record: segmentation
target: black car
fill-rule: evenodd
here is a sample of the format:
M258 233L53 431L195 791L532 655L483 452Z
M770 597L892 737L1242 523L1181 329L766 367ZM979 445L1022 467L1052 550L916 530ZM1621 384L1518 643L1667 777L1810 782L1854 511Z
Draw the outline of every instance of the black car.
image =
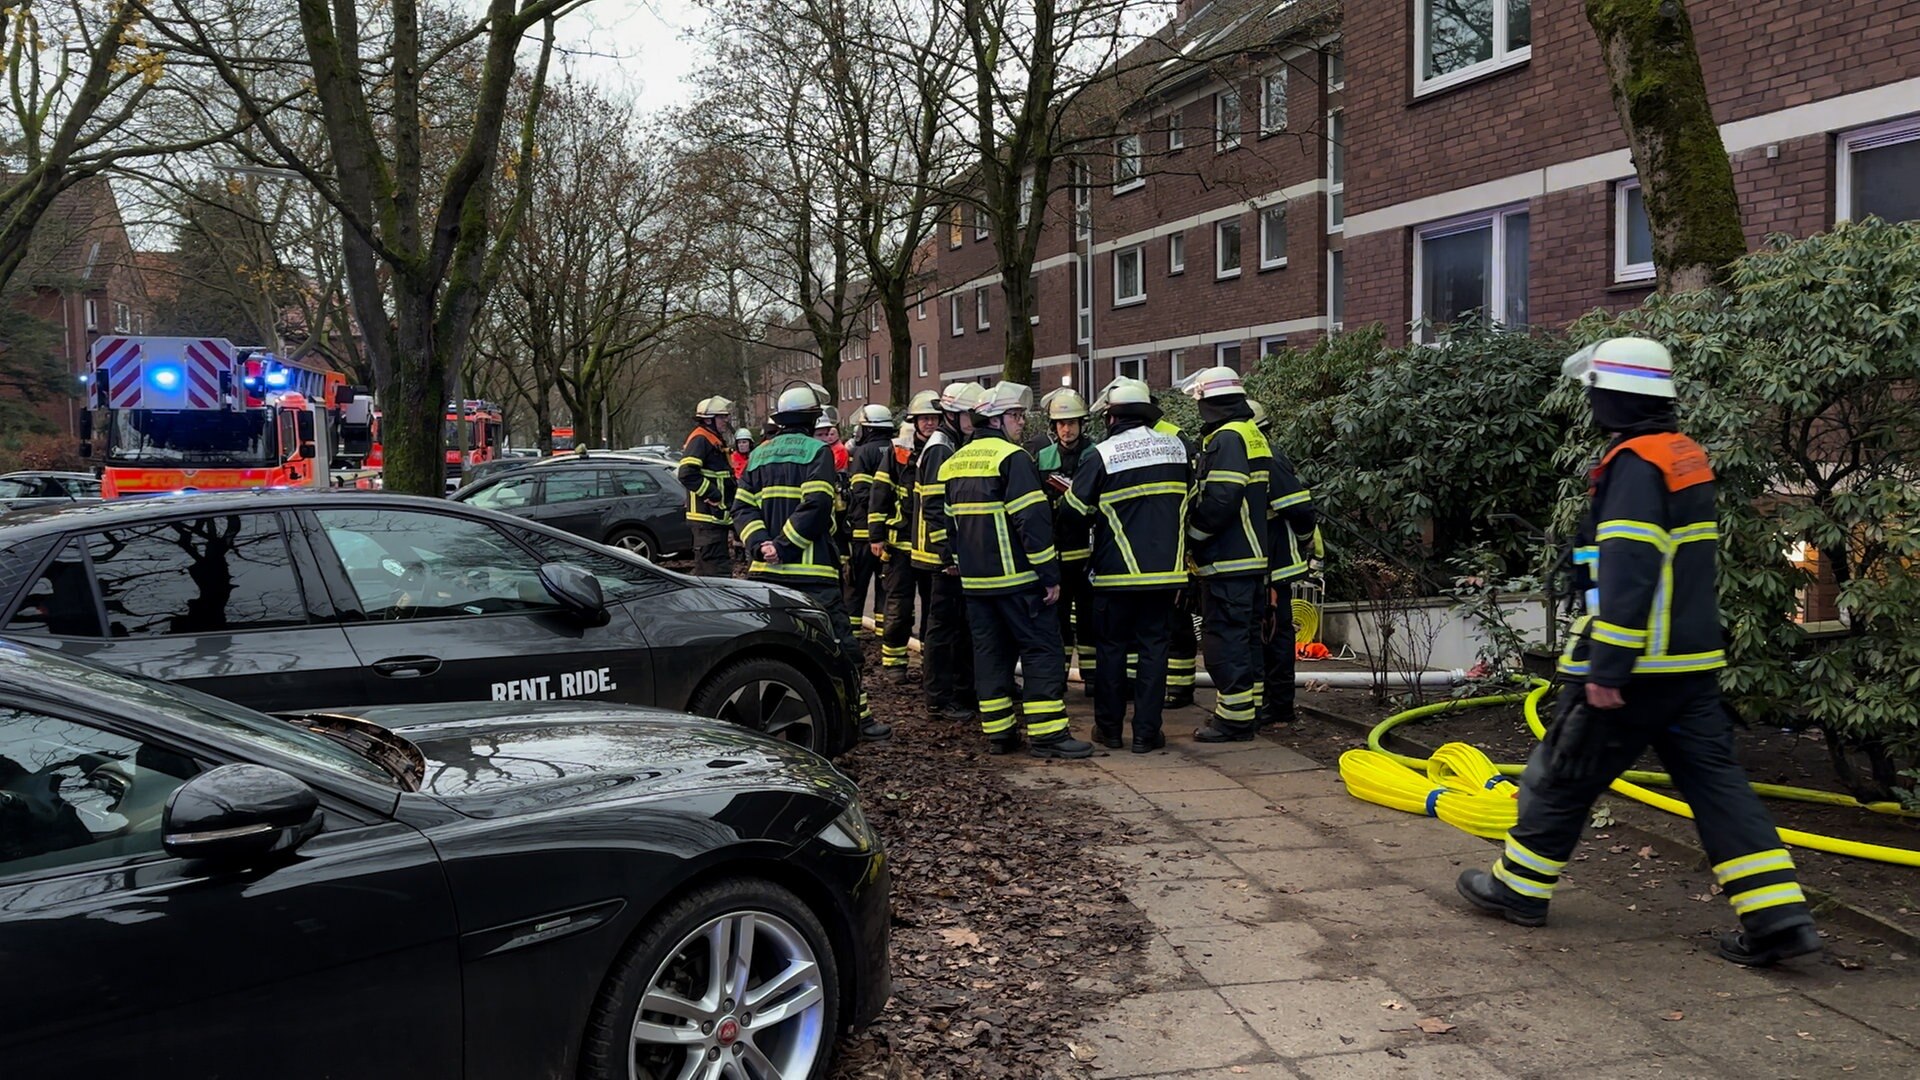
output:
M271 718L198 693L0 641L0 1059L7 1075L181 1078L617 1078L739 1075L823 1078L839 1032L872 1019L888 996L888 866L848 781L822 759L785 743L694 717L617 706L469 704Z
M101 481L87 473L36 471L23 471L0 475L0 512L46 506L96 502L101 500Z
M467 487L452 496L455 501L528 518L595 541L618 547L650 559L691 549L691 529L685 518L686 493L670 464L643 458L606 454L546 459L532 462Z
M333 706L587 698L683 710L740 723L833 756L857 741L858 672L839 651L826 613L795 592L749 581L692 578L531 522L446 501L370 492L194 494L18 514L0 523L0 633L41 643L60 652L190 686L264 711Z

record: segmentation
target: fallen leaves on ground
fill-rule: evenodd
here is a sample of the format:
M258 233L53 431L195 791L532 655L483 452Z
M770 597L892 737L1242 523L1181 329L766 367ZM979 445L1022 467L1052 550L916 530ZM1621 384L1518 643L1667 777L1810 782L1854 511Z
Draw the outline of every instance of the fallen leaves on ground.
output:
M1422 1032L1432 1035L1439 1035L1448 1034L1457 1030L1456 1026L1437 1017L1427 1017L1419 1020L1416 1025Z

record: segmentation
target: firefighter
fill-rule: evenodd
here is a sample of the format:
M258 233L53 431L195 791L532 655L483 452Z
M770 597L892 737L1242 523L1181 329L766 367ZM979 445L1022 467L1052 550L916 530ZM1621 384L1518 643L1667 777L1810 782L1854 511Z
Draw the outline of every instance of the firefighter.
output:
M1171 640L1169 655L1165 709L1184 708L1193 706L1199 641L1194 623L1200 612L1200 591L1189 581L1176 593L1170 627ZM1198 446L1177 425L1163 417L1153 424L1155 432L1178 438L1186 448L1191 462L1198 458ZM1158 407L1159 403L1156 396L1151 403Z
M1584 605L1558 667L1563 685L1552 726L1523 771L1517 822L1491 870L1464 871L1457 888L1473 905L1524 926L1544 925L1555 886L1573 852L1593 802L1651 744L1691 807L1715 876L1743 925L1719 938L1720 955L1744 966L1766 966L1822 948L1790 857L1737 760L1731 714L1721 699L1717 672L1726 665L1715 585L1718 538L1714 475L1703 448L1677 430L1671 355L1659 342L1632 337L1606 340L1576 353L1564 364L1564 374L1584 384L1596 424L1611 439L1589 478L1589 507L1576 539L1575 560L1584 590Z
M1065 513L1078 527L1091 529L1091 625L1098 633L1095 697L1095 739L1110 749L1120 749L1129 683L1133 700L1133 753L1148 753L1165 747L1162 718L1175 594L1187 583L1184 514L1192 463L1182 439L1155 429L1161 415L1143 381L1120 377L1102 393L1109 437L1089 452L1065 499Z
M1091 552L1091 537L1084 519L1063 512L1063 497L1068 492L1092 442L1086 437L1087 405L1081 394L1066 386L1048 393L1040 404L1050 426L1050 439L1035 455L1054 514L1055 530L1062 562L1062 598L1056 606L1069 668L1077 660L1085 693L1092 697L1098 659L1090 621L1093 596L1088 567Z
M743 427L735 431L732 452L729 457L730 466L737 481L744 472L754 445L754 439L750 430Z
M909 643L917 610L924 612L929 604L930 578L917 572L912 559L918 467L923 447L940 425L943 416L937 391L927 390L916 393L903 414L907 418L891 447L891 456L876 475L869 496L870 553L882 562L886 605L882 642L883 675L895 685L908 682Z
M1031 756L1046 758L1083 758L1091 755L1092 745L1071 736L1064 700L1066 671L1057 618L1049 609L1060 600L1060 560L1054 543L1052 519L1038 467L1019 445L1033 396L1027 386L1000 382L972 405L975 432L966 446L942 463L938 474L944 497L941 512L951 531L948 552L964 589L976 671L974 684L990 754L1008 754L1022 745L1014 711L1015 663L1021 665L1021 707Z
M815 424L814 436L831 449L835 467L836 474L844 477L848 472L850 465L850 453L846 445L842 442L832 407L828 405Z
M948 384L940 398L941 421L922 449L916 476L912 560L917 574L924 576L928 600L922 658L923 680L930 710L937 716L958 723L972 718L974 703L974 651L971 644L964 593L950 544L941 469L973 433L972 410L986 395L978 382Z
M1264 664L1260 696L1255 700L1258 727L1285 725L1294 722L1296 638L1292 615L1291 583L1307 574L1309 553L1318 558L1323 553L1310 491L1301 484L1290 459L1271 442L1271 419L1259 402L1250 402L1256 428L1268 438L1273 461L1269 482L1268 585L1262 597L1264 602L1262 623Z
M838 572L839 558L834 539L837 481L830 448L808 434L829 399L824 389L808 383L789 386L779 394L773 416L782 432L755 449L740 482L733 507L739 539L753 557L748 577L785 586L806 595L827 613L843 652L859 667L863 658L846 617ZM859 701L860 737L870 741L890 737L890 726L873 719L864 688Z
M859 437L851 453L847 486L847 518L850 523L850 542L845 594L851 625L858 629L865 609L869 583L874 589L876 626L883 627L885 615L885 588L880 557L873 552L874 541L870 521L871 490L876 476L884 471L893 451L894 422L891 412L884 405L870 404L857 411L854 418Z
M1221 366L1203 370L1187 381L1186 389L1198 402L1204 429L1186 530L1198 587L1203 593L1204 656L1217 695L1211 722L1194 734L1199 743L1250 741L1258 730L1255 702L1265 665L1259 642L1258 618L1268 573L1267 544L1268 485L1272 459L1265 439L1251 422L1253 414L1237 371Z
M731 577L728 547L730 512L736 482L721 433L734 404L720 395L702 399L695 408L695 425L685 443L676 476L688 492L685 516L691 527L694 550L694 573L699 576Z

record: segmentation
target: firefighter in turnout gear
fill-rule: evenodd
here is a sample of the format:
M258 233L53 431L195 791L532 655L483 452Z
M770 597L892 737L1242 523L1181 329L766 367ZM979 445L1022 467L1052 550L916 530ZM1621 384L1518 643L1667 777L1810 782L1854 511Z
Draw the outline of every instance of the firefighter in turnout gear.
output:
M1564 373L1586 386L1594 420L1611 439L1590 477L1590 503L1574 549L1584 607L1559 666L1563 687L1552 726L1528 762L1520 782L1519 817L1491 871L1470 870L1459 876L1458 891L1475 906L1522 925L1544 925L1551 899L1594 801L1651 744L1691 808L1714 873L1743 927L1720 937L1720 955L1742 965L1764 966L1822 948L1791 859L1735 756L1733 717L1720 696L1717 671L1726 665L1715 585L1718 536L1714 476L1704 450L1677 430L1670 353L1656 341L1616 337L1570 356Z
M1087 695L1092 694L1098 659L1090 620L1093 596L1088 567L1092 542L1084 520L1062 512L1063 500L1092 444L1085 434L1089 411L1084 397L1072 388L1062 387L1047 394L1040 404L1051 430L1049 441L1035 455L1049 502L1053 505L1056 537L1062 562L1062 597L1056 608L1070 668L1076 658Z
M1170 624L1171 643L1169 649L1167 691L1164 707L1168 709L1190 707L1194 701L1194 690L1197 671L1198 637L1194 624L1199 612L1199 591L1190 580L1176 593ZM1180 439L1187 450L1190 462L1197 461L1199 446L1175 424L1164 418L1154 421L1155 432ZM1158 408L1156 398L1151 401Z
M1256 701L1265 669L1257 623L1269 572L1267 552L1269 499L1267 493L1272 460L1266 441L1252 422L1252 412L1237 371L1223 366L1201 370L1185 384L1188 392L1198 400L1203 426L1195 489L1188 513L1187 535L1197 587L1203 589L1204 655L1217 694L1212 722L1195 733L1197 742L1250 741L1257 730Z
M916 596L923 612L928 604L929 578L916 572L912 559L912 537L917 499L915 491L920 455L928 438L938 429L942 418L938 393L930 390L916 393L903 414L908 418L891 446L889 458L875 476L869 495L868 516L872 555L882 562L886 606L882 637L882 663L884 675L896 685L908 681L909 643L915 620Z
M1269 562L1268 585L1262 596L1263 678L1255 701L1258 727L1291 724L1295 718L1295 689L1296 631L1293 625L1291 583L1309 573L1309 555L1319 557L1323 554L1311 494L1298 480L1292 461L1270 441L1272 467L1269 479ZM1270 437L1271 419L1259 402L1250 402L1256 428Z
M1077 528L1090 529L1093 626L1099 636L1095 691L1095 739L1110 749L1120 748L1129 684L1133 700L1133 753L1148 753L1165 747L1162 720L1174 595L1187 583L1184 521L1192 465L1183 440L1155 429L1161 414L1144 382L1121 377L1102 393L1109 436L1089 453L1065 499L1065 514Z
M985 398L985 390L976 382L948 384L940 397L941 422L922 448L916 477L912 560L917 574L924 576L928 600L922 659L923 680L930 710L944 719L962 723L974 715L974 658L964 593L950 539L941 469L973 432L972 409Z
M1052 516L1036 464L1020 447L1032 391L1020 384L1000 383L973 406L975 432L966 446L943 463L938 474L944 497L942 512L950 530L949 544L965 594L976 669L975 684L982 724L992 754L1006 754L1019 748L1021 740L1015 717L1016 662L1021 668L1020 708L1033 757L1082 758L1091 756L1092 746L1071 736L1064 701L1066 673L1057 617L1049 609L1060 599L1060 559L1054 543Z
M728 445L723 433L734 404L720 395L702 399L695 408L695 425L685 443L676 476L688 493L685 517L690 524L694 549L694 573L699 576L731 577L728 538L736 479L729 460Z
M837 483L831 448L810 434L829 397L824 388L801 383L781 391L773 414L781 433L754 449L736 494L733 513L741 543L752 555L750 578L776 583L805 594L827 613L843 651L858 668L862 655L846 617L839 577L839 556L834 539ZM873 719L864 689L859 700L860 734L866 740L886 739L891 733L889 726Z
M866 405L855 414L857 438L852 450L846 487L846 511L850 541L846 575L845 598L852 626L858 629L865 609L869 583L874 590L876 626L884 628L885 610L885 587L880 556L874 552L874 536L870 520L872 486L877 476L884 472L893 451L894 421L891 413L884 405Z

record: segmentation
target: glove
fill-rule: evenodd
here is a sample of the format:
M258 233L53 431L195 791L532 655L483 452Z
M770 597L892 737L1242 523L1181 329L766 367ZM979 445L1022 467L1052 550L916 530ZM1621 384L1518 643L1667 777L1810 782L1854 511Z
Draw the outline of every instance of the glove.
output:
M1548 763L1550 776L1574 782L1583 782L1592 779L1599 771L1599 751L1602 745L1601 718L1581 699L1562 711L1548 735L1549 751Z

